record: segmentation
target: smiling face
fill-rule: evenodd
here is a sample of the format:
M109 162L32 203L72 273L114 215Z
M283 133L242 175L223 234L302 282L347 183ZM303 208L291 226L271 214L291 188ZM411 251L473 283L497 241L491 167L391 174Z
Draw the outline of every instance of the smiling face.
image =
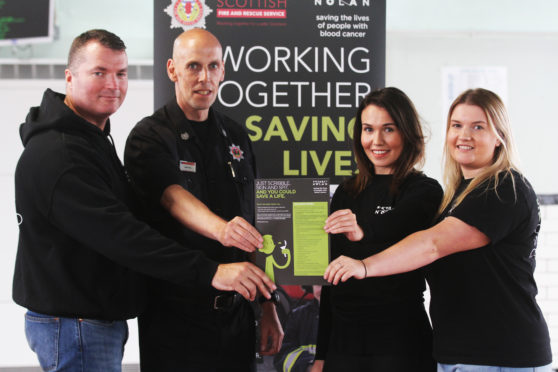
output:
M466 104L459 104L454 109L451 115L446 137L446 145L452 158L460 165L464 178L471 178L481 173L484 169L492 164L496 147L501 145L495 133L492 131L485 113L479 106Z
M400 131L389 114L384 108L373 105L368 105L362 112L361 118L362 124L361 143L365 153L374 166L375 174L392 174L403 149L404 145L403 138Z
M75 63L69 68L65 70L66 90L66 98L65 103L77 114L102 129L110 115L117 111L126 96L128 86L127 69L127 54L123 51L110 49L95 41L90 41L80 50Z
M222 60L222 48L217 39L210 32L200 29L193 29L180 35L175 42L173 52L173 58L168 60L167 65L168 76L175 84L175 91L178 104L189 120L202 121L207 119L210 107L216 99L220 82L224 80L224 64Z

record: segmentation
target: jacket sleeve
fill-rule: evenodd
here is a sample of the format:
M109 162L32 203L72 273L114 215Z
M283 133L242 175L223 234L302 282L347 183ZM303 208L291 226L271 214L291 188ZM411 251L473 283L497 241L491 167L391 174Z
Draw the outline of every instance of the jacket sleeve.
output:
M108 183L99 171L83 166L74 166L61 175L52 193L49 220L62 231L84 246L126 267L153 277L173 282L180 285L209 287L219 264L210 260L200 251L179 244L163 236L135 217L124 203L118 199Z
M357 216L358 223L364 231L364 238L361 243L366 244L377 241L398 241L410 234L429 227L432 225L443 195L442 187L435 180L428 178L421 178L404 186L397 197L395 208L384 214L378 215L371 213L364 215Z

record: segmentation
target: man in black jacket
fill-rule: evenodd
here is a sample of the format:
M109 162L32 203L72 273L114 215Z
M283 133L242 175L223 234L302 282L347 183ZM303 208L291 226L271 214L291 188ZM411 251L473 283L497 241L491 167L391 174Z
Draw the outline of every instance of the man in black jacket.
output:
M262 247L263 237L254 229L254 179L256 172L255 160L250 140L243 127L212 107L217 95L219 84L224 78L224 66L222 48L216 37L206 30L192 29L178 36L174 43L172 58L167 61L167 73L175 88L175 97L152 115L141 120L132 131L128 139L125 152L125 163L132 180L145 204L145 216L156 229L180 242L193 245L218 262L244 262L249 259L248 253ZM254 369L255 344L254 315L249 304L238 296L215 290L185 291L180 287L164 281L153 281L153 290L147 311L139 317L140 357L142 372L176 371L233 372L246 372ZM279 349L283 335L273 303L267 302L262 307L261 347L259 351L264 355L276 353Z
M216 288L227 291L234 290L249 299L254 299L258 291L268 297L274 286L261 270L249 263L218 264L199 251L181 245L163 236L135 218L131 211L134 206L126 175L112 143L109 118L121 105L127 90L127 59L124 42L117 36L105 30L90 30L77 37L72 44L65 73L66 96L47 89L40 107L33 107L19 130L25 147L16 168L16 204L20 231L13 286L13 300L29 310L26 315L26 333L30 346L37 354L44 370L120 371L123 349L127 336L126 320L137 316L143 308L140 273L170 281L185 288Z

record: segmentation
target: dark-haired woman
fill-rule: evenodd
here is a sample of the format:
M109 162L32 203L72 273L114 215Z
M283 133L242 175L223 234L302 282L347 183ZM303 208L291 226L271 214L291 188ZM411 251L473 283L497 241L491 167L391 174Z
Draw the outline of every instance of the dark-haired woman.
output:
M353 145L359 173L339 186L332 200L331 211L324 228L331 236L333 258L343 255L359 260L381 251L411 233L430 226L442 199L442 189L438 183L414 168L424 160L424 139L418 115L410 99L398 88L385 88L369 93L359 106L355 124ZM432 355L432 331L424 306L425 279L421 271L413 271L408 273L364 280L350 280L332 288L324 288L320 308L320 318L316 360L312 371L422 372L435 371L435 364Z

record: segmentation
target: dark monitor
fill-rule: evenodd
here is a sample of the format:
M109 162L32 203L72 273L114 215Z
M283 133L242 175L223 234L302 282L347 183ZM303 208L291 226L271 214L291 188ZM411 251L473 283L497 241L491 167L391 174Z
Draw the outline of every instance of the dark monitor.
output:
M0 46L5 45L18 45L43 42L49 42L53 40L53 28L54 0L0 0Z

